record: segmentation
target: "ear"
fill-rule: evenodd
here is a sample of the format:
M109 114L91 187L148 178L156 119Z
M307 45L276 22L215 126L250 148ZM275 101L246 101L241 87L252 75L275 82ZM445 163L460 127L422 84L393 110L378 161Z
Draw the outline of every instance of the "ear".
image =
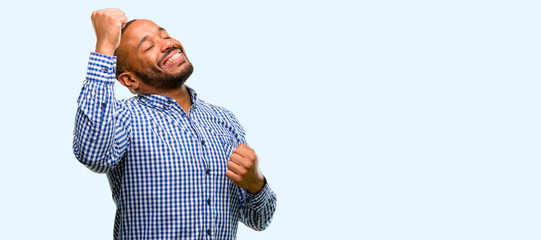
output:
M118 78L119 82L126 87L132 92L138 92L136 91L140 88L140 84L139 79L136 78L135 74L134 74L130 72L123 72L125 73L121 73Z

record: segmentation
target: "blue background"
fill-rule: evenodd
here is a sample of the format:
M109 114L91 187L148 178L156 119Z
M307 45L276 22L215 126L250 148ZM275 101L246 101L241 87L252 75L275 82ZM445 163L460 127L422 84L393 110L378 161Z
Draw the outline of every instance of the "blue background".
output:
M278 197L278 207L272 225L265 232L254 232L241 224L238 239L427 239L541 239L540 149L541 139L539 105L540 101L541 5L538 1L419 1L277 1L90 1L17 1L2 3L0 49L1 58L0 131L1 172L0 177L0 239L112 239L114 207L106 177L89 171L73 157L71 148L76 102L85 74L88 55L94 49L95 37L90 19L92 10L113 7L122 9L129 18L149 18L182 42L196 70L187 83L194 88L202 99L232 110L246 129L249 143L259 155L262 169ZM132 95L118 83L117 98L126 98Z

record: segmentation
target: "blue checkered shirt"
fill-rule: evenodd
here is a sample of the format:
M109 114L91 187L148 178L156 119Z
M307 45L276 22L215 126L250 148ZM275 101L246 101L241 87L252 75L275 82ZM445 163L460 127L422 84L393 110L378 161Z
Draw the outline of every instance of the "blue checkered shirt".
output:
M117 101L114 96L116 58L92 52L90 57L86 79L79 97L75 125L73 150L77 159L93 171L107 175L117 209L114 226L114 239L235 239L239 220L254 230L263 230L270 224L276 205L276 197L268 185L255 195L237 186L225 176L226 164L233 148L240 143L245 143L245 132L233 114L224 108L209 104L199 99L193 90L189 89L193 103L188 114L171 98L159 95L138 95L129 99Z

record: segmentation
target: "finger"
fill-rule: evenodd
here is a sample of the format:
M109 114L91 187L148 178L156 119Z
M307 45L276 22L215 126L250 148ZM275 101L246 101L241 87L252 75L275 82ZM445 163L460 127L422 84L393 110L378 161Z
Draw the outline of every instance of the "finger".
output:
M116 11L114 12L109 13L111 14L111 15L116 17L120 19L123 18L125 18L126 17L124 12L120 11Z
M238 146L233 149L235 151L239 150L240 151L246 151L244 150L251 148L249 147L245 144L243 143L241 143L237 145Z
M246 145L241 143L237 147L233 149L233 152L242 156L243 157L253 159L256 157L255 151L253 149Z
M124 14L121 10L117 9L101 9L99 10L93 11L92 15L90 16L103 15L111 15Z
M237 154L231 154L230 158L231 162L235 162L234 163L241 166L246 167L246 162L245 158Z
M128 18L125 16L123 16L121 20L122 24L121 23L121 28L124 28L127 22L128 22Z
M230 161L226 163L227 167L227 168L236 174L240 176L246 175L247 169L233 162Z
M125 14L123 11L122 11L118 9L101 9L103 10L98 10L93 12L93 15L98 15L112 17L119 18L126 15Z
M116 23L122 28L123 28L125 24L126 24L128 19L122 11L118 11L120 12L115 12L111 14L113 18L114 18Z
M103 9L97 11L99 11L113 13L123 13L123 11L117 8L106 8L108 9Z
M230 157L231 161L232 161L248 169L252 168L256 163L258 161L257 159L257 155L249 153L248 154L244 153L245 156L242 155L242 153L238 154L237 153L233 153Z
M240 176L239 176L232 171L230 170L226 170L225 174L229 179L235 183L237 183L241 181L241 180Z

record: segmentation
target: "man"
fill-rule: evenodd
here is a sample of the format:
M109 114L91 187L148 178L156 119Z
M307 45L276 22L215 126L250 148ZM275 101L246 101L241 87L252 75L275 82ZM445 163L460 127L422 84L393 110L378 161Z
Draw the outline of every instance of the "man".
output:
M257 157L253 149L246 145L244 130L230 111L207 103L198 98L196 92L183 84L194 70L181 43L168 35L165 29L148 20L133 20L129 22L123 12L117 9L104 9L93 12L91 17L97 39L95 52L91 53L86 80L78 100L73 149L78 160L95 172L106 173L117 209L114 232L114 239L235 239L239 221L256 230L264 230L271 221L276 205L276 198L259 168ZM113 87L115 78L137 96L126 100L115 101Z

